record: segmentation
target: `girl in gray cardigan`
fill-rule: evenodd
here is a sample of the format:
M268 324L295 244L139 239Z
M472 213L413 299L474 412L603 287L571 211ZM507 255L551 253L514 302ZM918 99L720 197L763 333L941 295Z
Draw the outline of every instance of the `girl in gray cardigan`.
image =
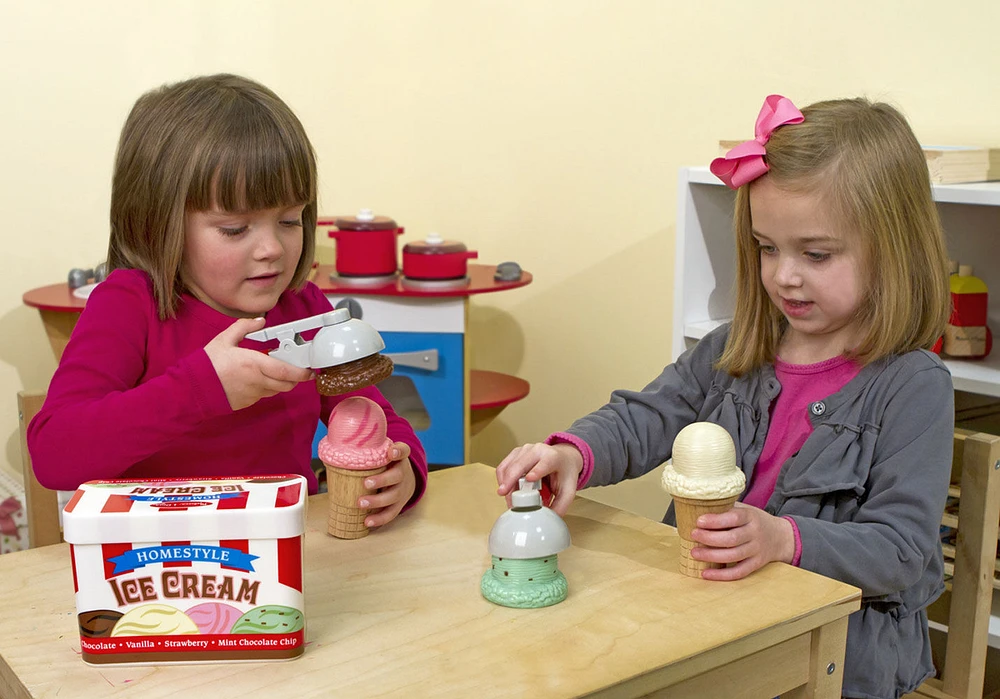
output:
M943 570L938 527L949 484L954 416L951 376L939 358L927 350L941 336L951 310L945 247L923 152L905 119L891 106L859 99L821 102L799 111L787 98L771 95L759 115L754 138L713 162L711 170L735 191L736 298L733 322L711 332L641 391L614 391L609 403L543 442L515 448L497 467L498 494L509 495L520 477L545 481L554 494L553 509L564 515L578 488L615 483L644 474L670 458L675 435L688 424L704 420L723 426L731 436L749 487L731 511L699 518L693 558L728 565L702 572L705 579L732 581L772 561L782 561L855 585L863 591L862 609L849 618L843 696L884 699L910 692L933 673L925 609L943 591ZM674 524L670 509L663 522Z

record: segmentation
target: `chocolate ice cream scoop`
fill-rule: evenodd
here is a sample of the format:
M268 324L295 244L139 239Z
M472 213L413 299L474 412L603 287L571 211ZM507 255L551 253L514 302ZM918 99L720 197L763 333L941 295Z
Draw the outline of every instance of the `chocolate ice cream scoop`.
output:
M245 338L256 341L279 340L279 347L268 354L295 366L314 369L317 374L317 388L322 395L339 395L372 385L390 376L393 368L392 360L379 353L385 348L383 339L372 325L353 317L347 309L338 309L323 314L249 333ZM305 340L300 333L319 328L312 340Z

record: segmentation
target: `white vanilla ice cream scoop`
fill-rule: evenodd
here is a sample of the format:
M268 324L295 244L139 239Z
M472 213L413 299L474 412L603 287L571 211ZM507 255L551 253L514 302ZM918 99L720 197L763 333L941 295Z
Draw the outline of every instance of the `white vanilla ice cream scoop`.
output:
M710 422L696 422L685 427L677 435L672 448L672 462L666 464L662 476L662 487L673 496L703 500L727 498L740 494L745 486L745 475L736 465L735 449L732 438L724 428Z

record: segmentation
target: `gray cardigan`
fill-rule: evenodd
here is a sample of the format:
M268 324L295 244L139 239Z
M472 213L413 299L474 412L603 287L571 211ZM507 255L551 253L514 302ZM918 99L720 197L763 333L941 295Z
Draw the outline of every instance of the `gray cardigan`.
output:
M907 694L933 673L925 608L944 590L939 526L949 483L954 424L953 389L950 374L937 355L921 350L877 361L866 367L840 391L809 406L813 432L799 451L782 466L767 512L793 518L802 538L800 567L859 587L863 591L862 609L850 616L843 696L882 699ZM594 452L594 471L586 486L606 485L642 475L670 458L675 435L690 422L709 421L725 427L734 440L738 460L749 482L767 436L770 405L782 389L770 365L738 379L712 367L723 351L729 325L716 329L669 366L642 391L615 391L608 404L575 422L567 431L585 441ZM663 522L673 524L672 508Z

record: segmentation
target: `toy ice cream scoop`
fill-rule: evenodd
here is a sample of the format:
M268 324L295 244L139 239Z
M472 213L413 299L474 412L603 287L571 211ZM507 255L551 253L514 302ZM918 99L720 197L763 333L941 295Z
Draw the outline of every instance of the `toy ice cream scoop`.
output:
M352 318L348 309L338 309L327 313L249 333L245 338L261 342L277 339L281 343L269 355L303 368L313 368L316 372L317 390L324 395L339 395L378 383L392 374L393 368L392 360L380 353L386 346L375 328L359 319ZM301 333L319 329L311 341L304 340Z
M558 553L568 548L571 542L568 529L562 519L550 509L542 505L539 482L528 482L522 478L519 489L511 494L512 508L499 517L489 534L489 549L492 559L492 565L481 578L480 589L486 599L498 605L517 608L538 608L556 604L566 598L568 589L566 578L558 568Z
M672 462L665 465L661 485L673 496L678 531L681 541L680 572L687 576L700 578L702 569L721 568L725 564L697 561L691 557L691 550L698 544L691 540L691 531L696 528L697 518L703 514L721 513L730 510L745 486L745 476L736 464L735 448L731 437L725 429L713 423L695 422L682 429L675 439L672 450Z
M381 407L369 398L354 396L342 400L332 411L328 424L328 433L318 443L318 456L326 465L330 507L328 531L334 538L355 539L366 536L369 532L364 520L371 510L357 506L360 497L376 492L364 485L366 478L384 471L389 461L389 452L392 442L386 435L386 419Z

